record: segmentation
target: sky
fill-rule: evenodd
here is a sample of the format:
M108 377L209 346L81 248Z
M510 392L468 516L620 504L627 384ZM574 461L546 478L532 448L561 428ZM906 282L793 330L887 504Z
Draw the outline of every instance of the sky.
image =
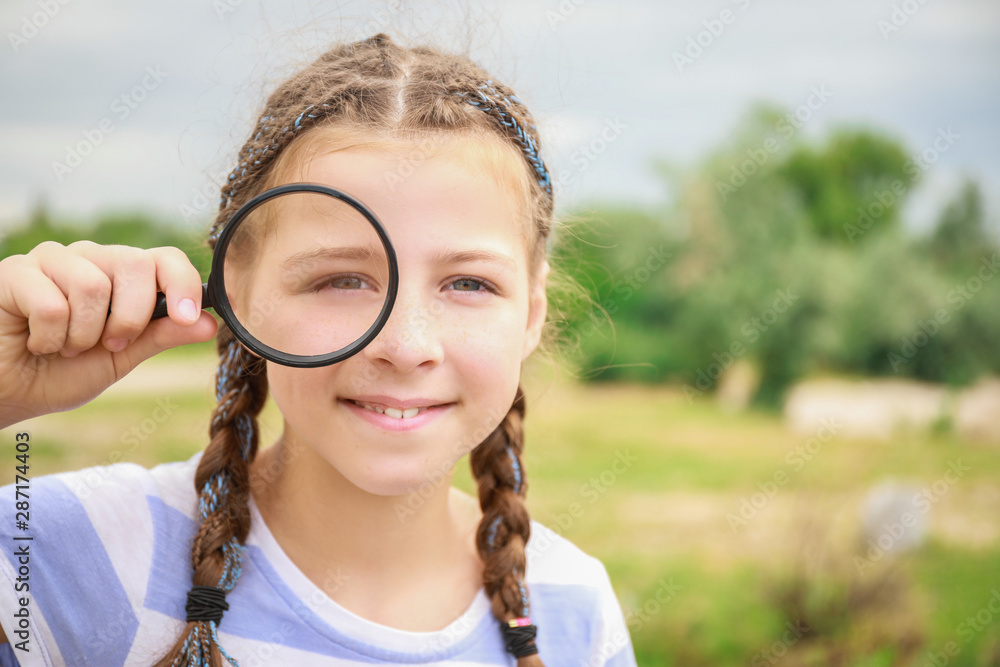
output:
M899 139L911 155L924 155L928 168L905 213L907 224L917 230L928 227L965 177L978 180L986 195L988 217L1000 219L1000 2L993 0L844 0L833 4L789 0L712 0L705 2L565 0L339 2L239 0L5 0L0 7L0 234L20 222L42 197L56 216L85 221L105 212L147 209L196 230L216 209L219 187L251 129L264 96L283 78L337 41L359 39L383 30L405 44L424 43L467 52L498 79L510 84L535 115L541 132L542 155L555 178L560 209L601 199L661 206L672 196L654 165L658 160L688 168L724 142L756 102L771 102L801 116L801 138L817 142L838 126L867 126Z

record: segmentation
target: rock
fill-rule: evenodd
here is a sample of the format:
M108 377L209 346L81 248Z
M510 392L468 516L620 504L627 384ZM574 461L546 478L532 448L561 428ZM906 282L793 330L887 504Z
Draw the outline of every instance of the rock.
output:
M826 421L834 421L839 425L838 436L890 439L897 430L928 429L942 417L948 392L944 386L905 380L872 379L861 381L831 380L816 380L799 383L789 393L785 404L784 413L787 424L793 431L806 435L815 434Z
M869 560L875 560L882 555L895 555L909 551L923 544L926 538L928 526L927 505L916 503L921 489L911 485L906 485L894 482L885 482L871 489L866 498L862 512L862 523L863 539Z
M987 377L972 387L962 391L956 399L953 411L953 427L961 436L973 439L981 439L1000 442L1000 377Z

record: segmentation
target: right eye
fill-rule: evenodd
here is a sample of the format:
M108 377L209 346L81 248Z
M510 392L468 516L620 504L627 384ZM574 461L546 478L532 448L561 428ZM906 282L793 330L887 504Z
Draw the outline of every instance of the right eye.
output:
M347 290L358 290L372 287L365 280L363 276L346 274L337 274L339 275L328 276L314 283L309 291L318 292L328 289Z

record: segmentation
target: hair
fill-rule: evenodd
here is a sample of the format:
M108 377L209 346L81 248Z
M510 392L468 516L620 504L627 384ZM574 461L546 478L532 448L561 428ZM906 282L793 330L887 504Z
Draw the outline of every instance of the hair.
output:
M446 54L427 47L404 48L382 33L356 43L337 45L285 81L271 94L223 189L219 209L208 243L213 250L221 228L240 206L284 178L287 165L302 164L303 151L327 141L341 147L458 136L483 140L472 144L498 146L523 164L510 188L523 199L530 276L534 277L544 258L553 219L553 195L549 176L539 154L537 129L529 111L509 87L493 79L466 56ZM201 521L192 546L193 585L230 591L239 579L243 544L250 530L250 467L258 448L257 418L265 403L268 389L265 363L246 350L222 323L216 340L220 358L217 379L217 404L210 425L210 438L194 477ZM530 520L524 501L527 485L523 462L525 398L519 383L513 403L499 425L471 452L470 461L483 515L477 531L477 549L484 563L483 584L502 629L507 650L517 657L517 667L544 667L534 644L534 627L509 629L508 621L529 616L530 596L525 581L526 545L530 536ZM216 632L218 621L191 620L156 667L236 664L220 645Z

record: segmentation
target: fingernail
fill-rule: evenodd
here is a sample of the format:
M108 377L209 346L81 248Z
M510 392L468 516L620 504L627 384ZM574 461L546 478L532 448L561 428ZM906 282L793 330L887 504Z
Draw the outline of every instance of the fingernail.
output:
M188 298L178 301L178 312L183 318L189 321L195 321L198 317L198 310L194 301Z
M108 338L105 342L105 347L111 351L115 352L119 352L123 350L128 345L128 340L123 338Z

